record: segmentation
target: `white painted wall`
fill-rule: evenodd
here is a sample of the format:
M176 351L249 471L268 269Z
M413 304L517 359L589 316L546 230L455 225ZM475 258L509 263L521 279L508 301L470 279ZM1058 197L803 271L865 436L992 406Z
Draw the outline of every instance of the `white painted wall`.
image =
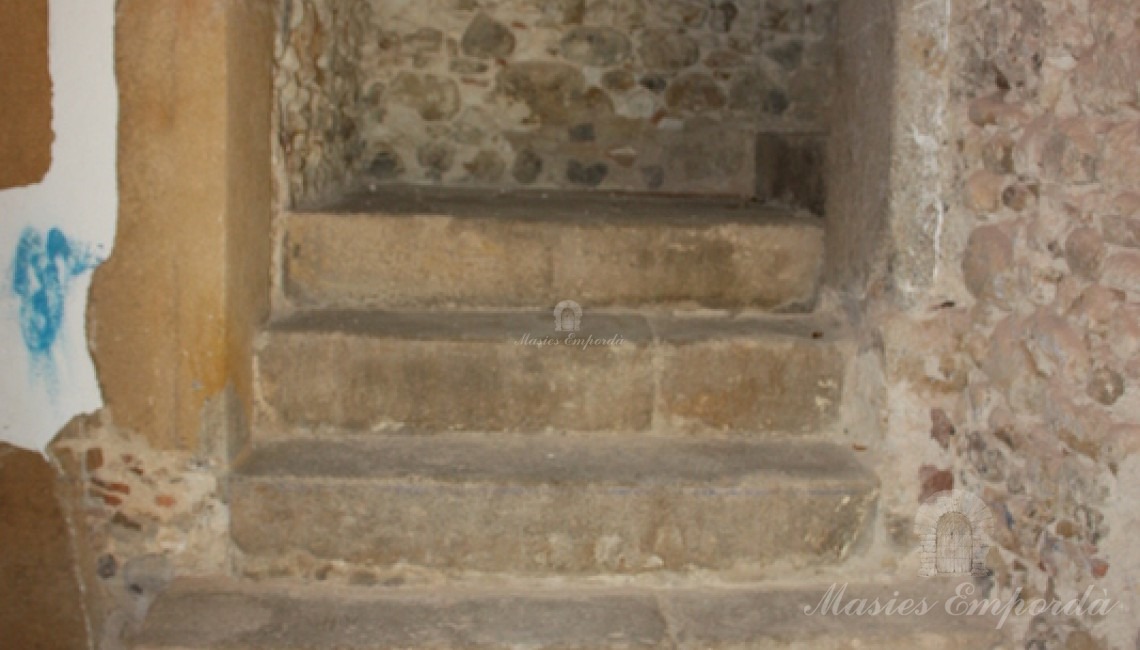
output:
M62 327L53 345L41 354L31 352L21 332L21 298L13 288L15 252L23 233L30 228L44 236L54 227L61 231L80 253L103 259L110 254L117 216L116 147L118 108L114 68L114 0L51 0L49 7L50 35L49 53L53 90L53 128L55 136L51 169L39 185L0 191L0 440L41 451L73 416L101 408L102 401L86 341L84 320L91 272L89 268L65 283Z

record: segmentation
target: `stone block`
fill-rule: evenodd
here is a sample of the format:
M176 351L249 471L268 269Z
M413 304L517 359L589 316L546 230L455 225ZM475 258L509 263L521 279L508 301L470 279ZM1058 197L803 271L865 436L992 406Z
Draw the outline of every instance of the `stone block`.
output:
M285 287L290 298L301 307L416 309L459 308L545 308L567 298L589 306L695 305L728 308L749 307L785 311L809 309L815 302L823 245L823 228L813 221L717 200L675 200L611 197L512 195L435 191L430 198L402 197L394 190L375 198L359 199L322 213L289 215L286 222Z
M262 336L257 365L262 397L262 432L268 435L294 430L367 432L377 430L444 431L668 431L817 434L828 429L837 417L848 348L840 328L808 318L674 318L583 312L577 332L558 332L551 312L457 312L415 313L322 311L303 313L278 322Z
M440 434L428 436L381 436L360 440L291 440L266 445L254 453L230 482L234 540L247 555L284 562L297 550L323 560L344 560L364 567L387 568L401 563L444 570L558 574L640 573L655 570L718 569L766 565L781 559L827 564L843 558L860 535L878 483L844 448L823 443L598 436Z

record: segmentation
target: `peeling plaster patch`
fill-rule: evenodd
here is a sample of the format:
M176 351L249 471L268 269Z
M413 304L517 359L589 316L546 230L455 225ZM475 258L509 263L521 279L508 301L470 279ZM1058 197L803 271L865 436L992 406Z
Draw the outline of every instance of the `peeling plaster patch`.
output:
M72 279L89 271L102 261L88 247L71 241L57 228L50 229L45 236L33 228L26 228L20 236L14 255L11 290L19 300L19 325L24 344L31 359L32 380L41 382L54 400L58 387L57 374L52 354L63 326L65 303Z

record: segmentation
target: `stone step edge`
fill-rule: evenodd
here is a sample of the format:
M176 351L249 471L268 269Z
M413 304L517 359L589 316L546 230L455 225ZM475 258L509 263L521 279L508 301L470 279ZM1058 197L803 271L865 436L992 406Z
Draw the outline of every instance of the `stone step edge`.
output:
M278 219L298 217L435 217L465 219L492 219L558 223L572 225L584 222L611 221L630 223L662 223L677 222L687 225L699 225L729 222L764 224L768 220L824 228L824 219L803 208L758 202L730 195L711 195L669 196L605 191L529 190L498 192L475 188L443 188L405 185L393 185L382 191L363 191L351 192L331 202L280 208L275 215ZM659 211L670 213L662 216Z
M781 486L839 486L855 490L874 490L880 485L873 471L860 462L855 449L821 438L804 439L791 436L751 438L723 435L600 435L599 433L566 433L566 434L440 432L432 434L387 434L273 439L247 449L241 459L232 465L231 480L285 480L323 482L405 483L413 479L422 485L455 486L494 485L514 481L535 486L676 487L682 489L733 489L760 480L779 480ZM618 454L636 455L637 462L661 461L667 464L672 458L706 463L707 468L697 471L684 467L632 467L633 456L614 462ZM724 455L743 458L746 453L759 455L765 465L734 465ZM535 463L550 462L546 473L563 477L546 481L534 479ZM566 477L567 466L583 472L594 471L595 478ZM416 459L454 457L453 462L416 464ZM641 480L627 480L623 471L639 469ZM447 472L456 466L469 473L466 478ZM388 467L382 467L387 457L396 457ZM502 469L512 464L516 472ZM651 458L656 453L667 457Z
M661 226L694 229L709 229L728 224L764 229L769 228L801 228L809 230L826 230L825 221L809 213L775 207L771 207L733 216L704 216L695 214L690 216L656 215L650 210L640 213L609 215L604 214L560 215L556 213L528 216L513 214L468 214L440 211L404 212L393 210L356 210L343 212L325 209L278 211L277 218L283 221L321 219L444 219L463 221L487 221L541 224L552 228L595 227L600 225L618 227L652 227Z
M261 335L288 334L339 334L415 340L461 340L498 342L525 334L564 339L569 333L554 331L553 305L550 309L385 310L381 309L281 309L274 312L262 328ZM852 330L842 317L827 312L795 313L775 313L759 311L699 310L691 312L668 310L607 308L594 310L582 304L585 315L580 331L574 333L577 338L621 335L626 341L674 344L720 340L785 340L824 344L844 343L852 340Z

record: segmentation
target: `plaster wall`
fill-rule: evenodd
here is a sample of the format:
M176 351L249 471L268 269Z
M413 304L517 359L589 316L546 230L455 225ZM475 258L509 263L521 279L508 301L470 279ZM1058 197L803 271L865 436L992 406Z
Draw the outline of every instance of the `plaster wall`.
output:
M25 448L43 450L64 424L77 414L102 407L99 386L87 347L84 317L92 268L108 256L115 231L118 204L116 192L116 143L118 110L113 63L113 3L78 0L53 0L50 7L49 56L53 98L51 128L54 132L50 169L40 183L0 191L0 363L5 369L0 375L0 439ZM20 95L3 95L3 105L19 109L25 98ZM34 95L27 99L43 120L43 107ZM28 28L37 29L33 19Z

